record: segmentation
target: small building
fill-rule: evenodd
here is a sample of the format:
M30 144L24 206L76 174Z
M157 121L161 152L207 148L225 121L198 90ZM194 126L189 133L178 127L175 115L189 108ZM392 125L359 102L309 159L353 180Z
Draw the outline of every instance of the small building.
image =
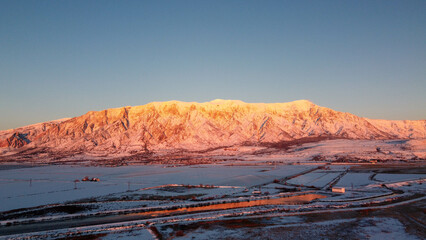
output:
M341 193L345 193L345 188L343 187L332 187L332 192Z
M259 190L255 190L251 193L254 195L260 195L261 193L261 191Z

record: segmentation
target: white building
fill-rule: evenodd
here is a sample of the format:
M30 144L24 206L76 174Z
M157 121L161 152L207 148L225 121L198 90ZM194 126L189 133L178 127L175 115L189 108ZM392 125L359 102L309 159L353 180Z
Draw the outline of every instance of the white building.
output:
M333 187L332 190L332 192L341 193L345 193L345 188L343 187Z

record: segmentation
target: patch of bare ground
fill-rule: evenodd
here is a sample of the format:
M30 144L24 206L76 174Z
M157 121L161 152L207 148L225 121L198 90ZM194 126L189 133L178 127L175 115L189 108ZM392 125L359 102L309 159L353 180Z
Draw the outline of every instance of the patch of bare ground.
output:
M420 237L422 239L426 239L426 202L421 200L420 202L416 202L409 205L404 205L395 207L390 209L386 209L382 210L385 215L391 216L398 219L402 223L403 223L407 232Z
M268 226L268 224L264 223L262 219L232 219L234 220L216 221L208 221L196 223L186 224L176 224L168 225L160 227L160 232L169 232L167 239L172 239L175 237L184 236L196 230L201 229L207 230L212 229L234 229L232 230L243 228L260 228ZM164 236L167 234L161 234Z
M205 164L220 163L226 161L219 159L214 159L210 157L200 156L195 155L195 156L188 152L188 153L184 154L182 153L157 156L149 155L144 155L130 156L117 158L106 160L102 160L92 161L92 165L93 164L100 166L102 165L116 167L114 166L133 165L158 165L156 164L165 165L192 165Z
M375 227L385 233L392 233L393 229L381 229L383 219L397 220L402 224L406 234L416 236L420 239L426 239L426 231L425 226L426 216L425 202L415 202L410 204L394 207L387 209L334 212L332 214L316 213L308 214L300 217L299 223L289 222L286 223L285 217L238 219L220 220L200 222L187 224L179 224L163 225L159 229L167 239L172 239L179 236L190 236L194 233L207 232L216 232L229 233L226 235L221 235L221 239L362 239L369 236L363 230L364 228Z
M351 167L351 171L356 172L370 172L372 171L376 173L398 174L426 174L426 168L425 164L419 164L404 163L400 164L385 164L363 165L359 165L353 166Z
M132 193L134 194L128 193L124 196L107 196L102 198L102 202L121 201L149 200L152 201L162 201L183 200L192 200L195 198L200 197L206 195L204 194L185 194L179 195L167 196L148 194ZM91 203L98 202L98 199L94 198L84 198L86 199L82 199L75 201L69 202L72 203Z
M157 228L156 226L150 226L149 229L151 232L156 238L157 239L162 240L164 239L163 236Z
M40 209L35 208L31 209L32 208L26 209L18 209L1 213L0 218L0 220L4 220L22 218L29 218L49 215L54 214L58 214L62 213L71 214L77 213L93 209L96 207L90 206L68 205L65 205L61 206L53 206Z
M225 235L221 235L220 239L305 239L353 239L355 233L351 230L357 224L355 220L334 225L315 226L309 227L305 226L290 226L280 225L280 219L259 219L240 219L221 221L211 221L200 223L196 223L185 225L179 225L163 226L160 231L168 231L169 233L168 239L172 239L179 234L183 236L188 235L192 232L196 231L199 232L204 230L209 231L226 232L226 230L239 231L239 234ZM173 230L170 233L170 228Z
M303 226L290 226L292 227L281 226L269 228L265 231L256 231L251 234L250 238L263 239L287 239L291 240L296 239L360 239L355 229L359 225L358 221L354 220L356 221L343 222L336 224L327 225ZM229 238L232 239L239 239L237 238Z
M95 234L79 236L72 236L61 238L56 239L58 240L97 240L101 239L109 234L105 233L101 233L103 234Z
M13 164L0 164L0 171L5 170L11 170L16 169L27 168L38 167L42 165L23 164L19 165Z
M260 143L259 145L264 147L273 148L284 150L288 150L290 147L297 146L308 143L317 142L326 140L330 140L341 139L336 137L330 136L323 136L321 137L309 137L292 140L286 141L274 142L270 143L266 142L264 143Z

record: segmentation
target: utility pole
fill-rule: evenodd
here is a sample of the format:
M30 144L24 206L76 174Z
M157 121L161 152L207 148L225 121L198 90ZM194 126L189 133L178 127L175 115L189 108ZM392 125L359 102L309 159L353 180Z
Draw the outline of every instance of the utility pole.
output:
M77 189L77 182L81 182L78 180L74 180L74 189Z

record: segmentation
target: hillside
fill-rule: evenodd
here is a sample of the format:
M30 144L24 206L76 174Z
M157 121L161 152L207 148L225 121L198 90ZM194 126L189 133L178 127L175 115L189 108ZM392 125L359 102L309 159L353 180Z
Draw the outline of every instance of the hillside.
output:
M78 153L121 154L129 155L167 150L202 150L215 148L223 146L246 145L257 145L286 142L300 139L313 138L376 139L421 139L426 138L426 120L410 121L373 120L334 110L316 105L309 101L303 100L286 103L247 103L231 100L215 100L210 102L202 103L173 101L167 102L155 102L140 106L132 107L126 107L89 112L81 116L69 119L64 119L0 132L0 154L4 156L34 152L47 154L58 153L71 156Z

